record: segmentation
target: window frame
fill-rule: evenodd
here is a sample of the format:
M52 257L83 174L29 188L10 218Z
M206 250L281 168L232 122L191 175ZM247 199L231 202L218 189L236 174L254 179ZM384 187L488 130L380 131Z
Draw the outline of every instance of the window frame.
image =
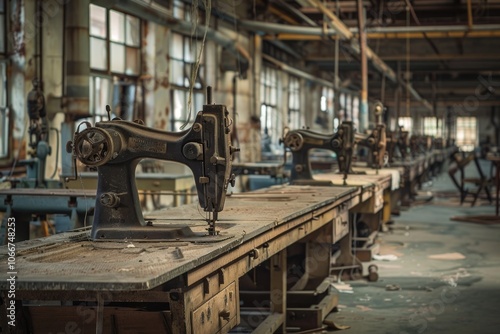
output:
M400 127L403 127L403 131L407 131L409 136L411 136L413 131L413 118L408 116L400 116L397 121L398 129L398 131Z
M455 134L456 144L461 151L468 152L473 151L478 145L478 122L477 117L471 116L460 116L456 118ZM467 133L472 134L474 138L471 141L470 136L466 136ZM473 131L466 131L471 130Z
M261 72L261 108L260 112L262 144L262 153L274 154L277 147L278 140L282 136L283 124L278 107L278 95L280 75L278 69L268 64L263 64Z
M422 132L423 134L428 136L432 136L436 138L441 138L443 135L443 120L434 116L427 116L422 118L422 128L423 126Z
M181 38L182 48L181 46L182 54L180 58L169 52L169 71L170 93L170 101L171 110L169 118L169 131L179 131L181 125L185 124L190 125L194 122L194 117L197 111L202 109L205 99L205 92L206 84L205 80L207 67L205 63L206 59L205 52L201 56L198 72L193 87L191 107L191 111L187 110L188 104L189 93L191 85L191 74L197 61L198 53L198 47L191 51L191 47L201 42L202 38L192 39L190 36L174 32L170 34L170 50L174 50L175 46L173 44L177 38ZM180 118L176 116L176 94L180 94L184 95L183 102L180 102L184 114ZM182 64L182 82L175 82L174 72L179 63Z
M301 85L300 78L289 75L288 94L288 109L287 113L288 119L288 126L292 129L300 129L304 124L304 116L301 112L301 95L300 97L301 89Z
M96 68L91 65L90 69L92 73L103 75L123 77L134 78L138 78L142 72L142 56L141 52L142 42L142 26L143 20L139 17L112 9L100 6L94 4L90 4L89 11L90 13L92 9L92 6L105 9L105 15L106 37L95 35L89 30L90 43L94 38L105 42L106 48L106 68L104 69ZM110 12L115 12L123 15L124 19L123 22L124 42L115 41L111 39ZM124 68L123 72L117 71L113 71L111 68L111 44L116 44L124 47ZM138 20L138 41L137 45L127 44L127 17L131 17ZM138 57L137 61L138 65L137 69L137 73L127 73L126 66L127 68L127 48L132 48L136 50ZM92 53L90 56L92 65ZM89 16L89 20L91 20L91 16Z
M107 113L104 106L97 106L94 102L99 91L95 87L95 81L99 78L103 80L108 80L109 85L108 100L112 110L112 117L119 117L128 120L132 120L136 118L140 118L144 115L139 115L139 111L143 109L137 103L139 95L143 88L140 79L142 71L142 31L143 20L139 17L112 9L93 4L89 4L89 13L92 12L92 6L105 10L105 37L89 32L90 43L92 43L92 39L97 39L105 42L106 48L106 69L92 67L92 55L91 53L90 82L90 108L91 118L96 122L107 118ZM111 33L111 24L110 17L112 11L123 15L123 42L116 41L112 40ZM122 72L112 70L110 62L112 57L111 48L112 44L121 45L124 49L123 53L124 59L124 68ZM138 40L135 46L127 42L127 18L130 17L137 21L137 34ZM137 56L137 73L127 73L127 48L134 48ZM127 86L134 91L132 102L127 104L126 99L129 98L125 92ZM92 15L90 13L89 17L90 24L92 24ZM118 89L118 96L114 93ZM115 113L118 108L119 114Z
M0 24L2 24L3 36L0 36L3 44L0 50L0 64L1 68L0 77L1 82L0 87L0 131L2 137L0 139L0 165L10 162L12 151L12 140L10 140L12 132L12 124L11 113L9 107L9 96L8 85L9 81L8 74L8 45L7 41L8 33L8 18L7 5L8 1L3 1L3 6L0 7L0 15L3 19Z

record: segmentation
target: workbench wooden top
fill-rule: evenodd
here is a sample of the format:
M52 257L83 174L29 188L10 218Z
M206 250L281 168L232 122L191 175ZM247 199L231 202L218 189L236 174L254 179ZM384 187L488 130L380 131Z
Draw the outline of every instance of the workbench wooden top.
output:
M199 266L208 264L223 254L236 250L242 244L250 242L261 235L295 219L312 219L316 212L348 202L359 194L359 188L349 187L277 186L254 192L233 195L226 198L225 209L219 215L219 221L216 226L220 233L217 237L200 236L195 239L143 242L121 240L95 242L88 240L89 229L64 233L45 238L31 240L15 244L17 251L15 269L17 273L16 288L21 291L134 291L152 289ZM205 212L194 204L168 209L149 214L145 219L153 221L154 226L171 227L177 225L186 225L196 232L206 232ZM7 290L7 279L10 275L7 267L8 257L8 248L4 245L0 250L0 290Z

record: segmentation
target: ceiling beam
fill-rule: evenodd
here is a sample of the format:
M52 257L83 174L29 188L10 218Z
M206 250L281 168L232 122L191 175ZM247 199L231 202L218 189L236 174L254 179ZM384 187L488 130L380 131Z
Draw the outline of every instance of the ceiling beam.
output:
M433 109L432 105L425 99L421 97L409 82L403 82L389 66L375 54L371 48L366 47L366 57L371 60L373 66L392 81L398 83L407 89L407 90L415 99L423 104L427 108L431 110ZM325 7L321 1L317 0L307 0L311 5L317 8L330 19L329 25L338 33L341 38L350 41L351 49L355 51L356 54L361 54L361 48L358 41L354 38L354 34L349 29L332 11Z
M417 62L430 62L442 60L463 61L473 61L492 60L494 61L500 59L500 53L479 54L476 53L472 54L442 54L438 55L434 54L411 54L411 62L419 61ZM332 57L330 56L309 56L304 59L304 61L309 62L325 62L323 63L333 62ZM406 61L406 56L402 54L382 55L378 54L380 58L385 61ZM339 57L339 61L351 61L351 59L343 55Z
M499 30L463 31L453 31L419 32L366 32L367 39L423 39L427 38L440 39L463 38L496 38L500 37L500 27ZM293 40L323 40L329 36L334 39L337 37L334 32L328 31L323 32L318 30L318 34L310 34L302 32L294 33L277 33L264 36L264 39ZM353 36L357 37L357 31Z

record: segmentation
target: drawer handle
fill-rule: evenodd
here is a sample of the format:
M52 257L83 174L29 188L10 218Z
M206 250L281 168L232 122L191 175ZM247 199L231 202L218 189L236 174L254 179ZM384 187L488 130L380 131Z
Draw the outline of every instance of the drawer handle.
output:
M222 310L219 314L219 315L223 320L228 321L229 321L230 317L230 311L226 309Z

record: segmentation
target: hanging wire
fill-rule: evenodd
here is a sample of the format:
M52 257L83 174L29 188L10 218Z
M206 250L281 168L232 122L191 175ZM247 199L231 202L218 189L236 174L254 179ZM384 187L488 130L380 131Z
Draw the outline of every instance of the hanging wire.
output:
M211 14L211 9L212 5L211 0L202 0L205 7L205 29L200 49L197 55L196 61L191 71L189 91L187 105L188 112L188 116L186 122L179 128L182 130L188 125L191 119L192 111L192 98L195 84L205 44L210 22ZM191 32L191 43L195 36L194 36L198 27L198 4L199 4L198 0L194 0L192 4L192 16L191 18L193 25Z

